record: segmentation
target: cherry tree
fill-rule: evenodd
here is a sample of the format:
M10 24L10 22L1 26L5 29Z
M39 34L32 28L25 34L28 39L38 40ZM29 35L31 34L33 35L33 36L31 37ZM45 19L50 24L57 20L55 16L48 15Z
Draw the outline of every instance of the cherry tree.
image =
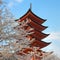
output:
M7 57L8 57L18 51L24 49L22 48L31 47L29 46L32 40L31 41L27 38L25 37L29 34L32 34L34 32L28 32L34 29L31 29L27 31L26 29L26 32L23 28L22 30L22 25L24 24L28 25L27 24L28 21L24 22L26 23L22 22L22 23L20 26L19 23L14 21L15 19L11 12L9 10L6 6L6 4L1 0L0 1L0 52L2 56Z

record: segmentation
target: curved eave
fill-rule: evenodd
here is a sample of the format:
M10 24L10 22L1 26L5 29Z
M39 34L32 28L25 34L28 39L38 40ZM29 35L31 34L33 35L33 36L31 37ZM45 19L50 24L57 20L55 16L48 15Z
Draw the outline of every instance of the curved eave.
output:
M28 31L31 32L35 32L32 34L27 35L32 39L33 38L40 40L45 38L51 34L46 34L42 32L38 31L34 29L35 30ZM32 27L28 27L28 28L25 29L27 30L32 29L30 28Z
M44 30L42 29L40 29L35 26L32 26L31 24L27 24L29 25L27 26L22 27L26 30L28 30L32 28L36 31L40 32ZM45 27L45 29L47 28L49 27Z
M35 33L31 34L37 36L40 38L40 37L44 38L50 35L48 34L47 34L34 30L30 31Z
M44 26L31 23L28 23L29 26L39 31L42 31L46 29L47 28L49 27L47 25L46 27Z
M26 14L25 13L22 17L21 16L19 20L22 21L26 19L26 17L27 19L29 15L32 15L37 18L40 22L40 24L41 24L47 20L41 18L36 15L29 9ZM38 23L39 23L39 22L38 21Z
M33 38L35 38L39 40L41 40L47 37L49 34L41 35L40 36L35 33L36 34L33 34L29 35Z
M33 15L38 18L44 21L45 23L46 19L43 19L39 17L30 10Z
M43 48L49 45L51 42L49 43L47 43L43 41L33 40L35 41L31 43L31 46L34 46L38 47Z
M30 20L34 22L39 25L41 25L37 20L32 18L27 18Z

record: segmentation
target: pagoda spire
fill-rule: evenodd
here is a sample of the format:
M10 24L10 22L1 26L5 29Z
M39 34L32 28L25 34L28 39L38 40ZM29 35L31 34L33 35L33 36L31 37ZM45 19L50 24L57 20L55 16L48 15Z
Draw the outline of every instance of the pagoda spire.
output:
M30 3L30 10L32 10L32 3Z

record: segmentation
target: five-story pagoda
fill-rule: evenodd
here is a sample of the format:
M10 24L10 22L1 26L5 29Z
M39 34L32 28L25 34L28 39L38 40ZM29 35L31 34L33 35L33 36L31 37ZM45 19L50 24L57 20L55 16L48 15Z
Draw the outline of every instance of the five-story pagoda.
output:
M43 52L39 55L43 55L41 54L46 53L40 49L43 48L49 45L51 43L48 43L41 40L45 38L50 34L46 34L42 32L48 27L46 26L41 25L46 21L46 20L39 17L32 12L31 7L30 5L30 7L26 14L21 17L17 20L16 21L21 22L25 21L24 22L28 21L27 25L23 25L23 28L26 30L28 30L32 28L34 29L29 32L35 32L32 34L27 35L29 36L25 36L31 40L34 39L31 44L30 43L31 48L27 48L22 52L27 53L29 51L34 51L34 49L32 48L37 47L36 50L36 51L41 52ZM21 24L20 23L20 25L21 25Z

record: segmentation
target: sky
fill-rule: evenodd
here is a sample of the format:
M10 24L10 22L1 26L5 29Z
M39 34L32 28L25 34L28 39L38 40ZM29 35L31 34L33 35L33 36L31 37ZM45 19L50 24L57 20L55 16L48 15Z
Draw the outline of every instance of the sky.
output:
M4 0L7 4L7 6L12 13L15 17L17 19L18 19L26 13L30 7L30 3L32 3L32 12L36 14L38 16L44 19L46 19L48 20L44 23L43 24L44 26L48 26L49 27L45 30L43 32L47 34L51 34L47 37L48 38L42 39L47 42L52 42L49 46L43 49L43 50L48 51L54 51L55 54L59 56L60 56L60 0Z

